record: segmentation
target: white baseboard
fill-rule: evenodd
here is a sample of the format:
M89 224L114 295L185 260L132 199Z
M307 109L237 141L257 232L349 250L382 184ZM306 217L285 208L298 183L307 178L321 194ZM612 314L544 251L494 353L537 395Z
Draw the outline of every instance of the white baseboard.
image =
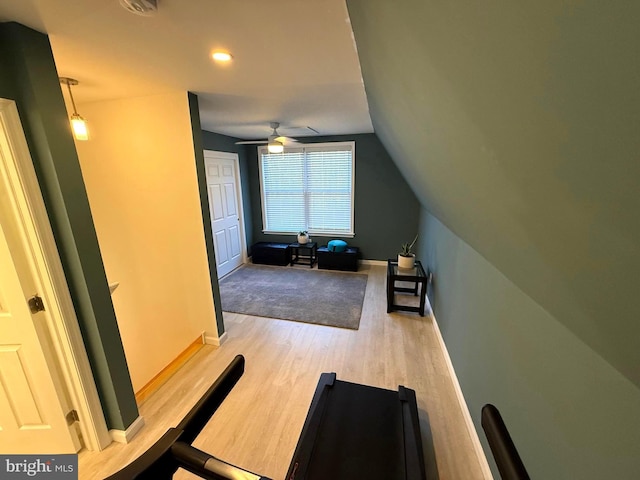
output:
M227 333L225 331L220 337L216 337L211 335L206 335L204 336L205 344L220 346L227 341L228 337Z
M359 262L363 265L370 265L383 266L387 266L387 261L381 260L362 260Z
M462 391L459 383L445 343L434 315L432 314L433 323L436 334L445 358L445 362L451 378L453 382L456 395L477 457L482 470L483 476L486 480L494 480L476 429L472 419Z
M120 430L114 429L108 430L112 440L115 442L126 444L129 443L145 424L143 417L139 416L126 430Z

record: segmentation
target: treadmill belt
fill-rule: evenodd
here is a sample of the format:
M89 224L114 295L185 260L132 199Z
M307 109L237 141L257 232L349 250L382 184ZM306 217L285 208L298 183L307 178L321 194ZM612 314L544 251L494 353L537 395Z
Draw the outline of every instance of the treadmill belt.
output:
M403 431L402 408L397 392L337 380L328 390L328 394L318 429L315 433L315 440L304 479L311 480L347 479L388 480L405 478L404 435Z
M425 480L425 469L415 391L401 386L395 391L337 380L335 373L323 373L320 378L285 480Z

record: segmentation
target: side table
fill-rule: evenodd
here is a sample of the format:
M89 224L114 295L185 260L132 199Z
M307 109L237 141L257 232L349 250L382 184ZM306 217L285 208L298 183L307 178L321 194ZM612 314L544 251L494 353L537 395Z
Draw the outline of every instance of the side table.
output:
M413 312L418 312L420 316L424 316L428 278L420 261L416 260L414 268L410 269L400 269L396 260L388 259L387 282L387 313L397 310ZM394 303L394 297L396 292L413 293L416 297L418 294L418 290L420 290L420 300L419 307L404 305L399 305ZM414 283L414 287L396 287L396 282L405 282Z
M309 242L305 244L295 243L290 244L289 247L291 251L291 265L297 264L308 265L312 268L317 260L317 242Z

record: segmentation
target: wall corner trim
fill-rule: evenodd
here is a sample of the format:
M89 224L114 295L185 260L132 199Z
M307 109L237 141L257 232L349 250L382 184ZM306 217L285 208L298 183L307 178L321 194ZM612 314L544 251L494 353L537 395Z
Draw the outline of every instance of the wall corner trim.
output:
M226 332L219 337L214 336L210 335L205 335L205 343L209 345L220 346L228 340L228 336Z
M130 442L134 437L142 428L145 424L144 420L142 416L138 416L136 420L125 430L120 430L114 429L108 430L112 440L115 442L126 444Z
M486 457L478 436L478 434L472 419L452 363L445 343L434 314L432 311L431 316L433 322L434 330L444 356L446 365L453 383L455 391L469 434L485 480L494 480Z

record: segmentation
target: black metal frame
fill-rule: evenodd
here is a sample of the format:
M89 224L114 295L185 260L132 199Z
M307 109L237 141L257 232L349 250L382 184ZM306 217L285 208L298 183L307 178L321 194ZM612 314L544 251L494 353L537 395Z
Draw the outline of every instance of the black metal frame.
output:
M177 427L169 429L158 441L132 463L110 476L106 480L169 480L180 467L208 480L230 480L240 478L247 480L269 480L269 479L229 464L191 446L192 443L230 392L244 372L244 356L238 355L184 418Z
M424 269L420 261L416 260L415 265L416 270L420 272L420 275L398 274L394 273L394 266L398 266L398 262L388 258L387 273L387 313L394 311L399 311L418 312L420 316L424 316L426 301L426 294L429 278ZM398 292L413 293L416 297L418 294L418 285L421 285L420 292L420 303L418 307L394 304L394 293ZM414 283L414 287L410 288L394 286L396 282L405 282Z
M293 265L297 264L302 265L308 265L311 269L317 261L317 252L318 246L317 242L308 242L307 244L293 243L289 245L290 250L291 252L290 257L290 264ZM308 251L308 255L300 255L301 250L305 253L304 251Z

